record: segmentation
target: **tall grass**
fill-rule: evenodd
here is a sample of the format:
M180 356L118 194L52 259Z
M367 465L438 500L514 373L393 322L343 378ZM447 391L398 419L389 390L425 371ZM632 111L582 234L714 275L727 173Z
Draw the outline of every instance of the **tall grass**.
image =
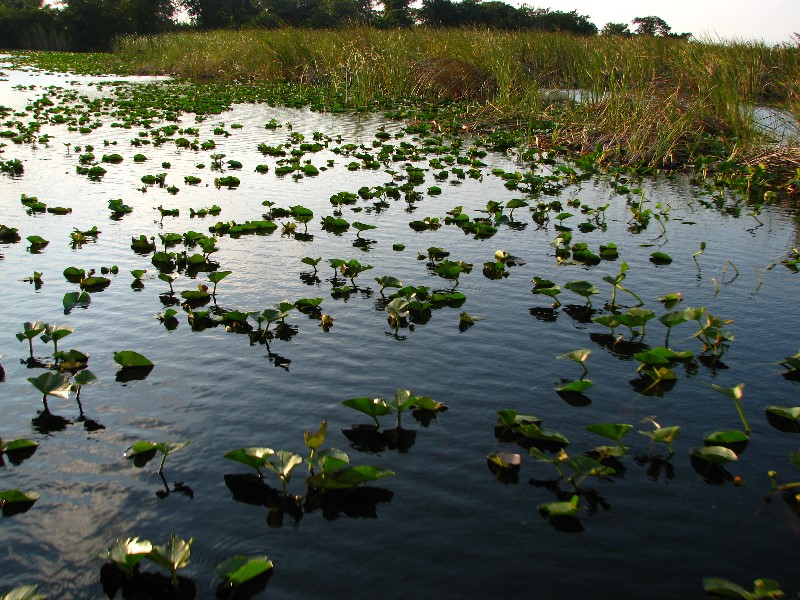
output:
M736 153L764 143L763 135L754 127L750 106L767 102L797 113L800 102L800 43L773 47L754 42L686 42L660 38L579 37L551 33L421 29L385 31L366 28L327 31L294 29L194 32L122 39L114 53L142 72L167 72L191 78L296 82L318 86L332 98L343 99L354 107L375 102L392 103L411 98L433 101L462 100L465 120L479 117L485 121L529 121L553 117L559 124L552 142L587 149L600 143L622 160L660 165L686 161L712 137ZM543 89L583 89L593 101L578 103L551 103Z

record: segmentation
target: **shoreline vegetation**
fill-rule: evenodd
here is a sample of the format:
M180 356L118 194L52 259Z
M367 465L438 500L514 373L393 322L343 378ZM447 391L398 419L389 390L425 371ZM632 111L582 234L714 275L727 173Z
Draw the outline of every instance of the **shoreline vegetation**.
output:
M766 105L800 120L800 43L771 46L756 42L702 42L656 36L578 36L562 33L423 28L386 30L357 27L335 30L282 29L193 31L119 38L110 55L89 55L100 69L142 74L169 74L197 82L234 86L285 85L314 92L319 110L389 110L392 115L428 123L433 131L484 133L502 131L515 134L520 147L581 157L591 154L594 165L674 170L690 168L723 175L723 179L759 187L769 183L793 195L800 187L800 147L797 139L781 142L757 124L752 107ZM28 59L44 68L57 69L58 55L35 53Z

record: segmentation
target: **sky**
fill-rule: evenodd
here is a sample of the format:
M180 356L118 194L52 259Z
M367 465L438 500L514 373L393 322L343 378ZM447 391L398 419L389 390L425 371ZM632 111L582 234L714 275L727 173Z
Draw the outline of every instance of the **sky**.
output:
M589 20L600 28L609 22L630 22L634 17L655 16L662 17L675 33L691 32L697 39L752 40L762 40L769 44L793 41L791 36L795 32L800 33L800 0L683 0L655 1L643 0L525 0L528 5L562 11L576 10L580 15L589 15ZM509 4L520 5L521 0L506 0Z

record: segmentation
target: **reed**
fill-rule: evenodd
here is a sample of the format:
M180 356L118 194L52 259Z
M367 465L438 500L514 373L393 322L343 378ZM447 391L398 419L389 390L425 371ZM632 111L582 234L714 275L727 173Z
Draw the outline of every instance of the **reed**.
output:
M293 29L193 32L121 39L114 54L140 72L167 72L194 79L287 82L317 86L329 100L344 101L348 106L391 105L410 100L432 102L459 101L460 118L469 121L525 123L548 118L559 123L550 142L586 151L602 143L617 160L664 167L687 161L713 139L735 154L768 142L754 126L751 106L767 102L797 114L800 109L800 43L772 47L756 42L682 41L660 38L578 37L564 34L453 29L379 30L363 27L329 31ZM581 90L591 101L560 101L552 90Z

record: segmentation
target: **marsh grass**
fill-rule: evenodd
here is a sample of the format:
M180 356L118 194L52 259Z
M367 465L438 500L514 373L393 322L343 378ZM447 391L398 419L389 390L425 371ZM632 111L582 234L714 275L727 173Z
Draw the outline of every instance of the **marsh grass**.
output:
M114 55L138 72L167 72L194 79L284 82L318 87L329 103L349 108L400 105L409 102L455 103L456 115L467 126L509 124L524 129L526 123L552 119L556 124L549 139L539 139L541 145L565 145L576 151L589 151L600 143L609 151L605 157L622 162L666 167L685 163L698 153L715 151L731 156L769 141L755 127L750 106L769 103L797 114L800 107L800 44L769 46L756 42L687 42L658 38L578 37L564 34L475 30L378 30L365 27L330 31L291 29L191 32L119 40ZM581 90L582 101L576 102L551 90Z

